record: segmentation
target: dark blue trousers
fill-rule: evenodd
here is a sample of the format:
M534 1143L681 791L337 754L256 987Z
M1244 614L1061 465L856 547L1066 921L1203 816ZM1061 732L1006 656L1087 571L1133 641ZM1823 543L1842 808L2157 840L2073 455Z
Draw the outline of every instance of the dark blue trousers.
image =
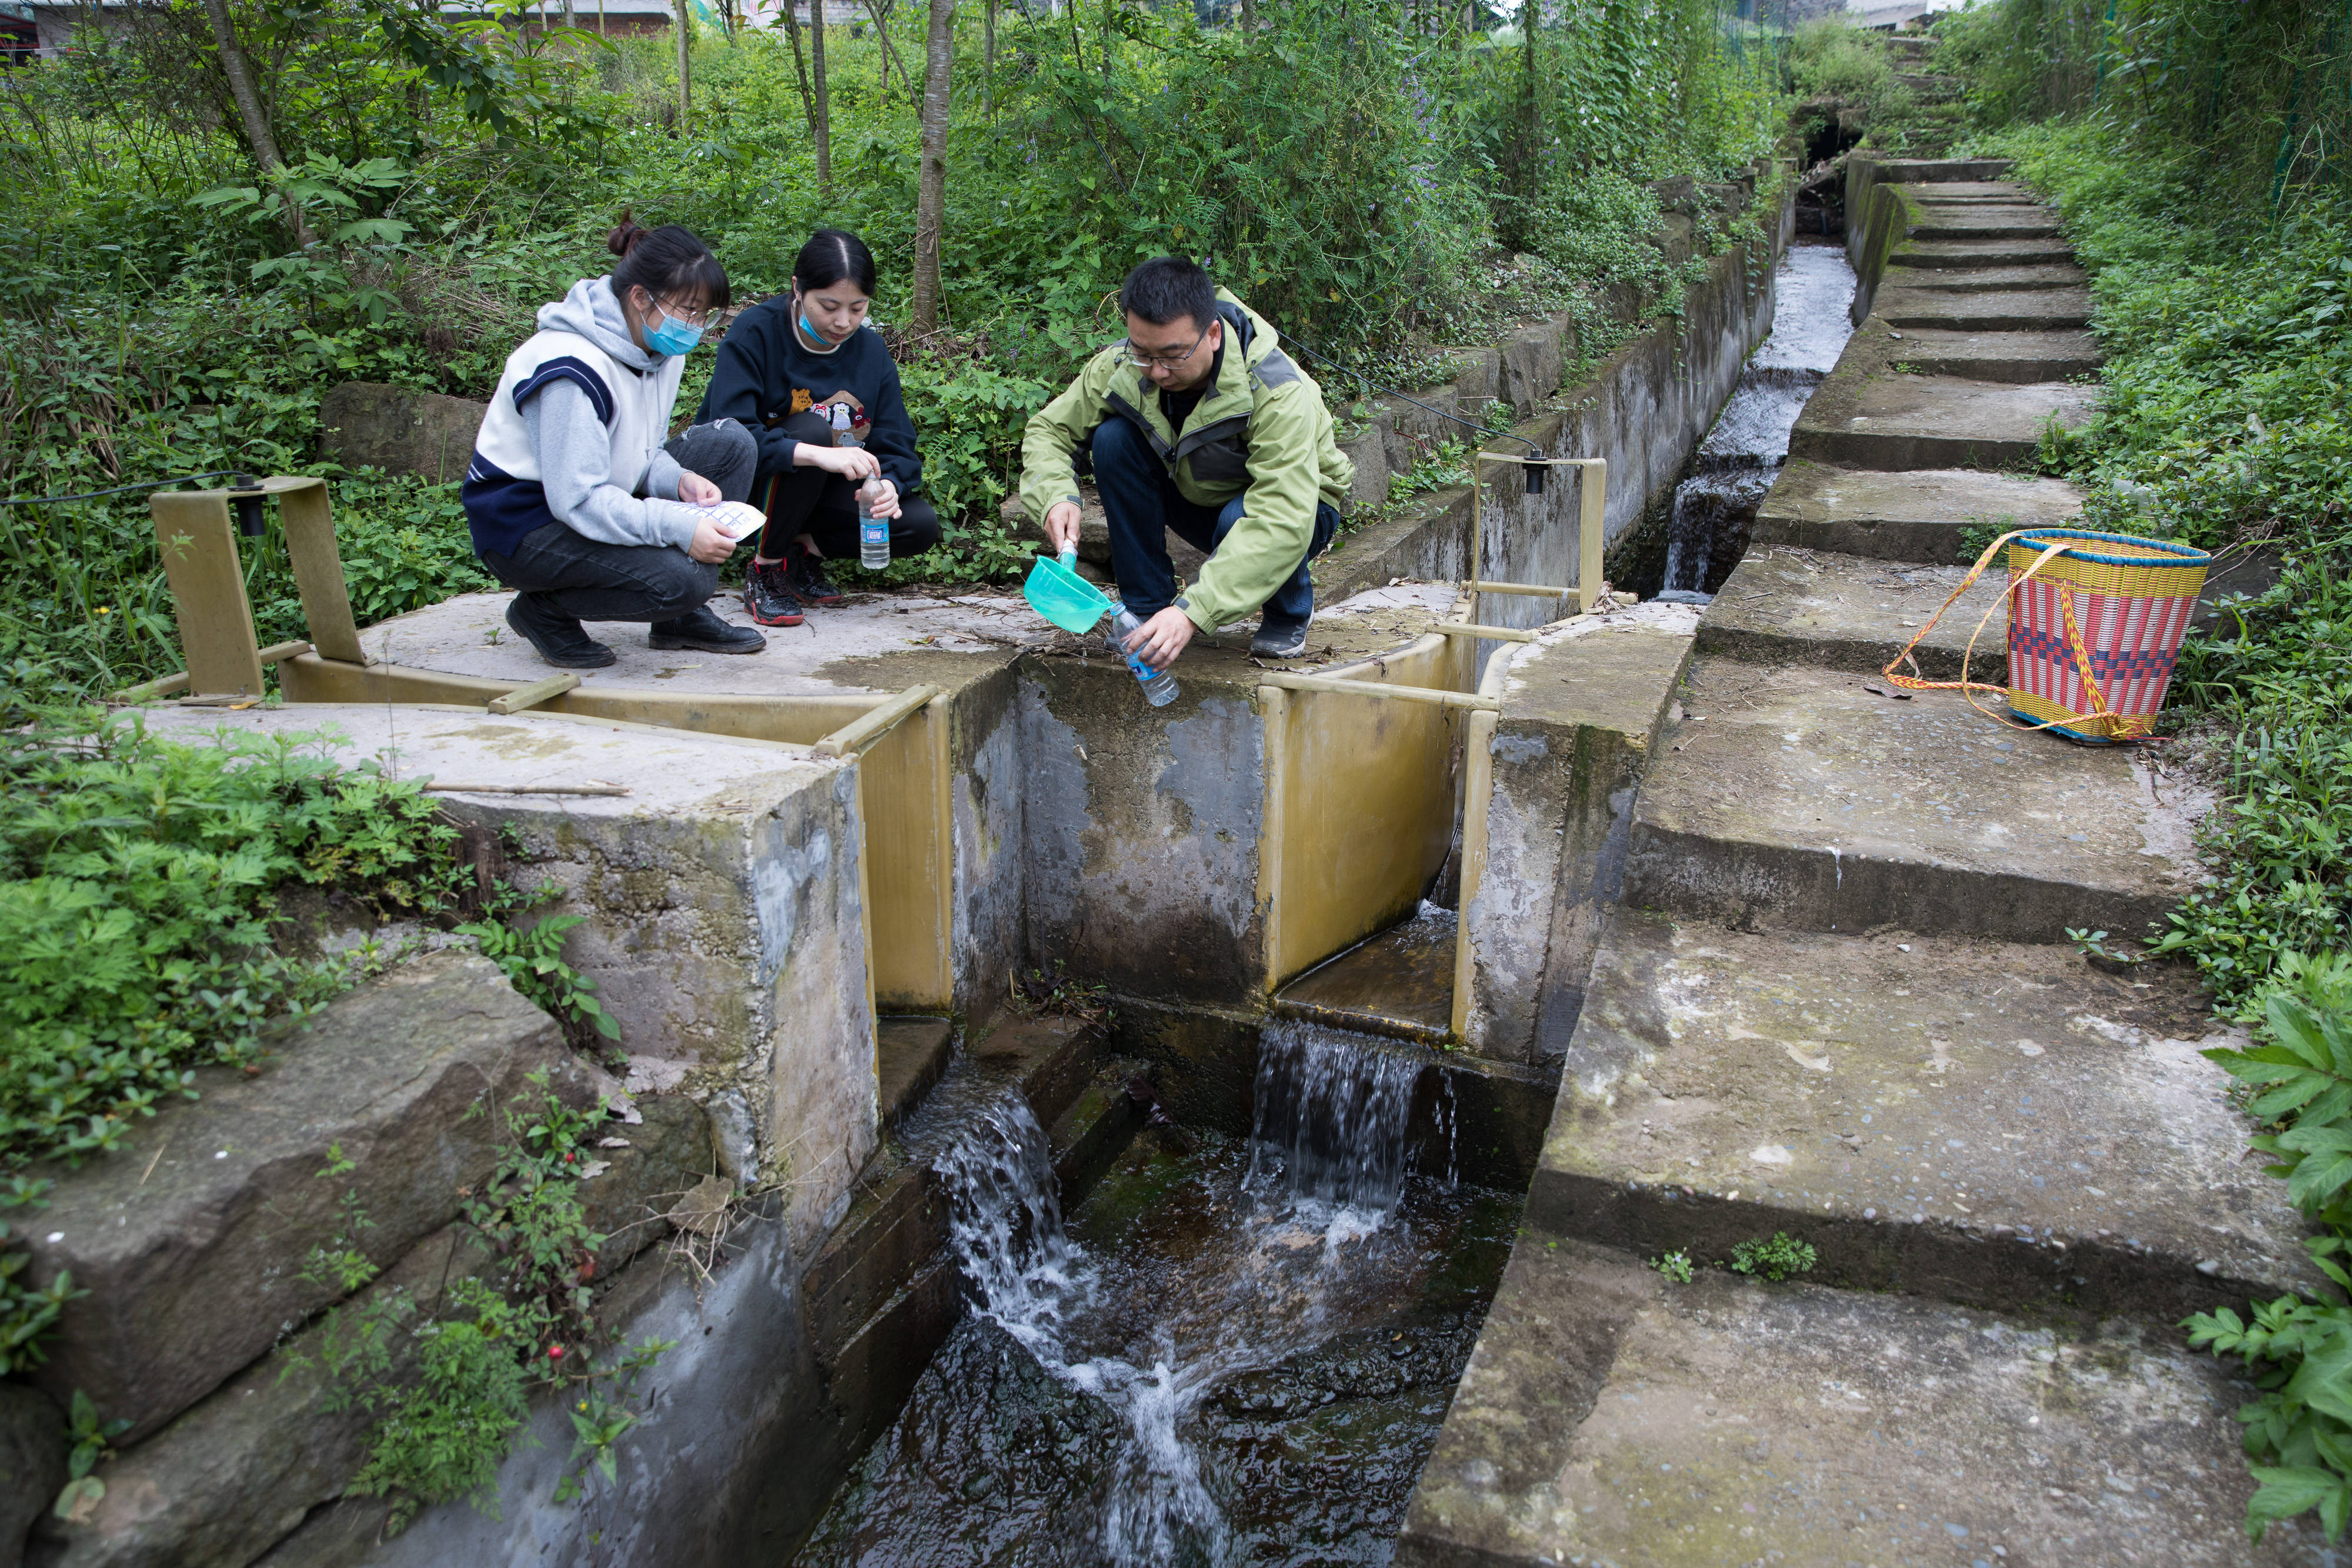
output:
M1113 571L1124 603L1140 621L1169 606L1178 591L1175 572L1164 541L1167 530L1210 555L1244 515L1244 497L1214 509L1184 498L1145 434L1125 417L1111 417L1096 429L1090 444L1094 478L1104 507L1111 544ZM1307 562L1328 548L1340 519L1328 503L1318 503L1311 543L1296 570L1262 608L1262 621L1266 627L1302 625L1312 617L1313 588Z

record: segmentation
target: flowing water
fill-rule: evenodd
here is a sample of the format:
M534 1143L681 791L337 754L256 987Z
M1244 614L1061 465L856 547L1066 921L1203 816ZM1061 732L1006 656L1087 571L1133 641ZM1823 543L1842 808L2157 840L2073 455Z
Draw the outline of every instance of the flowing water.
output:
M1408 1133L1429 1054L1308 1023L1276 1022L1262 1044L1255 1136L1244 1141L1171 1127L1149 1128L1065 1224L1055 1192L1046 1141L1024 1101L1006 1095L935 1162L951 1198L954 1242L973 1306L924 1372L895 1425L872 1448L799 1559L808 1565L1383 1563L1508 1251L1519 1202L1415 1171Z
M1661 594L1699 602L1720 588L1746 549L1749 525L1787 457L1791 430L1806 401L1836 362L1853 329L1847 316L1856 282L1841 246L1829 244L1791 245L1778 266L1773 331L1744 368L1733 394L1695 456L1693 474L1677 489L1673 501Z

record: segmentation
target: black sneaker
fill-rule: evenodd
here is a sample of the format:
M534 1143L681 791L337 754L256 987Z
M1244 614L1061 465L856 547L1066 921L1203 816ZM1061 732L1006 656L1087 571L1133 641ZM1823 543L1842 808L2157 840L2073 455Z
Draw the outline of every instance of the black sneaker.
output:
M1249 645L1251 655L1261 658L1286 658L1296 656L1304 651L1311 615L1307 620L1293 622L1278 621L1271 617L1264 617Z
M845 597L845 593L825 576L823 559L795 541L786 547L790 590L803 603L813 606L827 606L840 603Z
M588 637L580 621L552 609L540 594L518 593L505 611L508 626L531 644L544 661L562 669L593 669L613 665L617 656L611 648Z
M754 629L730 624L705 605L680 618L654 623L648 629L648 646L656 650L688 650L724 654L751 654L764 649L767 641L762 634Z
M756 623L767 626L792 626L803 623L803 603L791 586L788 566L782 561L752 565L748 578L744 595L747 611Z

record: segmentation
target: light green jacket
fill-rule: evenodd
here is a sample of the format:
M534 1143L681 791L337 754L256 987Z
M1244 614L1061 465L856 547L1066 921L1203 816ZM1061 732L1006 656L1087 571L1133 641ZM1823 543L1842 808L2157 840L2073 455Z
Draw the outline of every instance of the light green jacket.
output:
M1245 493L1245 513L1176 602L1204 632L1254 612L1280 588L1302 561L1312 540L1318 501L1343 507L1354 475L1351 462L1339 452L1318 385L1280 350L1276 330L1227 290L1218 290L1219 316L1224 323L1224 349L1216 381L1192 413L1180 438L1161 411L1159 392L1117 344L1096 354L1074 383L1030 419L1025 431L1021 498L1029 516L1041 521L1053 504L1080 500L1072 457L1106 419L1123 416L1141 427L1171 470L1179 493L1198 505L1217 508Z

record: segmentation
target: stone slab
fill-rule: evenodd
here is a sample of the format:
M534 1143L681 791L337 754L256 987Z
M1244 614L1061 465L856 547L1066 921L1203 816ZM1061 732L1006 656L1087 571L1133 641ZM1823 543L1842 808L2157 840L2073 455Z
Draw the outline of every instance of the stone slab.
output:
M2071 946L1751 932L1620 911L1603 938L1527 1215L1530 1226L1647 1253L1685 1248L1696 1260L1724 1260L1741 1239L1782 1229L1819 1249L1814 1281L1855 1290L1904 1291L1983 1307L2178 1322L2190 1312L2324 1287L2301 1242L2308 1228L2247 1145L2251 1129L2206 1047L2246 1048L2243 1030L2217 1025L2189 977L2168 967L2135 984L2091 970Z
M2231 1413L2255 1393L2228 1364L2185 1349L2175 1333L2127 1323L2078 1331L1922 1301L1748 1282L1713 1271L1676 1287L1629 1255L1563 1242L1555 1249L1519 1243L1414 1495L1393 1561L1402 1568L1696 1568L2134 1564L2169 1568L2274 1568L2342 1561L2309 1521L2273 1528L2260 1551L2248 1548L2240 1525L2252 1488Z
M2053 382L2022 385L1947 377L1891 374L1853 382L1834 374L1807 404L1791 434L1790 456L1883 471L1962 467L2000 468L2031 461L2051 420L2069 428L2088 421L2096 390Z
M471 400L370 382L347 382L331 389L320 398L320 451L330 459L352 467L374 467L394 475L414 476L434 484L456 482L465 476L488 405Z
M2067 927L2099 928L2129 938L2158 921L2203 874L2191 848L2195 822L2210 798L2178 779L2157 779L2139 753L2014 730L1947 691L1900 703L1868 694L1852 674L1797 667L1769 668L1705 656L1695 663L1682 699L1686 714L1645 779L1631 841L1625 902L1755 928L1864 931L1881 928L2056 942Z
M977 590L947 597L908 592L856 595L841 605L812 611L800 627L764 629L768 646L752 655L650 650L644 623L589 622L586 632L617 654L613 666L580 673L585 687L724 695L829 695L885 694L926 681L954 688L1006 664L1024 648L1044 645L1059 634L1026 606L1017 591ZM465 594L369 627L361 637L371 657L406 666L477 678L527 683L544 679L552 671L503 620L511 593ZM708 607L732 624L751 625L739 589L714 596Z
M1933 241L1908 239L1896 242L1886 260L1887 269L1917 268L2020 267L2074 264L2073 249L2060 238L2020 237Z
M1923 184L1910 193L1916 201L1931 205L1944 203L1989 202L2013 204L2031 200L2024 186L2015 182L1990 180L1955 180Z
M1890 266L1881 274L1881 288L1967 292L2028 291L2087 287L2089 275L2077 265L2053 263L2014 267L1925 267Z
M2062 225L2056 214L2038 205L2021 204L2013 206L1988 204L1923 206L1920 216L1909 225L1908 239L1927 244L1991 239L2035 239L2058 235Z
M1916 373L2021 384L2074 380L2095 375L2105 359L2095 337L2084 330L1939 330L1904 327L1899 338L1890 337L1886 349L1892 365Z
M2005 292L1890 287L1882 285L1874 298L1874 313L1899 329L1933 329L1960 332L2034 333L2080 332L2089 326L2093 308L2086 289L2033 289Z
M1786 465L1759 510L1750 536L1755 546L1788 545L1884 559L1947 562L1957 559L1963 530L1972 525L1997 524L2000 528L2059 524L2078 518L2084 497L2078 487L2060 479L2021 477L1969 470L1926 470L1893 473L1837 467L1796 459Z
M1875 676L1923 631L1926 634L1912 652L1919 674L1929 679L1959 679L1964 653L1989 611L1993 611L1967 664L1970 679L2005 680L2007 620L2002 606L2006 575L1990 570L1938 619L1935 613L1967 576L1963 566L1908 563L1771 546L1751 549L1702 615L1697 639L1698 652L1767 664L1801 664Z
M342 1292L334 1281L301 1277L314 1248L339 1246L344 1194L355 1191L373 1224L355 1243L382 1267L452 1218L463 1189L488 1176L496 1163L497 1116L534 1070L555 1072L574 1103L593 1102L587 1078L572 1070L555 1021L516 992L495 965L470 954L448 952L423 956L336 1000L305 1030L277 1036L257 1076L213 1070L198 1074L199 1099L165 1103L117 1150L62 1177L26 1238L31 1280L43 1286L66 1270L87 1294L66 1310L33 1381L65 1406L79 1387L134 1441L193 1404ZM334 1145L356 1168L332 1180L321 1176Z

